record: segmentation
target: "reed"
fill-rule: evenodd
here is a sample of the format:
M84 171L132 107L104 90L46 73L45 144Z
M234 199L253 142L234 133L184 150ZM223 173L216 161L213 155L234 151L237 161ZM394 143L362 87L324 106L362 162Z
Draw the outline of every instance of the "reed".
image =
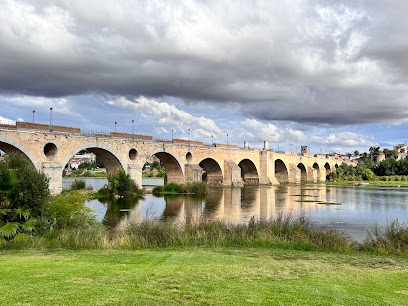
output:
M399 222L399 220L397 219L388 223L388 224L384 230L382 230L376 225L373 230L369 231L366 240L362 243L360 247L362 250L380 254L408 254L408 224Z
M23 243L17 242L9 244L6 248L39 248L90 249L121 249L193 247L193 246L218 247L240 246L247 247L274 247L299 250L327 250L348 252L354 249L353 243L348 236L331 229L316 227L305 217L294 217L290 215L280 215L276 219L264 221L253 218L248 224L229 224L222 221L212 221L201 219L189 224L174 224L158 222L151 220L145 221L139 224L130 225L120 229L110 230L99 224L90 226L53 230L49 233L41 237L33 236L30 240Z

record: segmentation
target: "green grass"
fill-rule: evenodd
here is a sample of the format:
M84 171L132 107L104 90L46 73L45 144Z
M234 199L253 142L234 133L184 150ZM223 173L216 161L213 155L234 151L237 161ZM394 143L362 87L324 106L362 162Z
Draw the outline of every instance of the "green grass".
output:
M372 181L326 181L325 183L328 185L340 186L345 185L343 186L353 185L360 184L358 183L369 184L366 186L386 187L408 187L408 181L389 181L376 180Z
M155 195L166 194L205 194L209 192L209 188L205 182L195 182L191 183L183 184L174 183L170 183L163 186L157 186L153 189L152 193Z
M386 257L382 256L293 251L275 249L231 248L193 248L191 249L156 249L128 251L105 250L101 251L66 251L62 250L48 251L0 251L0 269L2 273L0 284L2 291L1 304L64 305L149 304L224 304L304 305L406 305L408 298L408 259L404 257Z

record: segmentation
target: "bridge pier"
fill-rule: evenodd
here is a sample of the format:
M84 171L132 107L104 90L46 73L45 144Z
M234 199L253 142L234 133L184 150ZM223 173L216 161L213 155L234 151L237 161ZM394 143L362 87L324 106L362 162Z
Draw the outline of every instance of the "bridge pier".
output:
M307 167L308 173L307 182L311 182L312 183L317 181L317 172L313 167L309 166Z
M241 169L237 164L230 160L225 160L224 165L224 185L229 186L240 187L244 185L244 183L241 176Z
M301 170L294 164L290 164L289 167L289 177L288 182L291 183L301 183Z
M128 172L130 176L135 182L139 187L142 187L142 166L135 164L128 164Z
M42 172L48 176L50 180L49 183L49 189L52 195L53 194L59 194L62 190L62 167L59 163L53 162L43 162L42 165Z
M197 182L202 182L202 176L205 171L198 165L192 164L186 164L185 167L185 179L186 183Z

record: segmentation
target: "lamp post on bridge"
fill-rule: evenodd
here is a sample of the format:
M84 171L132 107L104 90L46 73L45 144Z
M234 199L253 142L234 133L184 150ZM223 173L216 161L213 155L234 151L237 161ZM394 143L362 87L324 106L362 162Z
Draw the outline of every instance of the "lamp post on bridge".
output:
M174 138L173 135L174 130L172 128L171 133L171 137L172 143Z
M213 135L211 135L212 143L211 141L211 146L215 145L214 144L213 137Z
M188 145L190 145L190 128L188 128Z
M53 108L51 106L50 109L50 121L49 128L51 132L53 130L52 125L52 112Z
M134 120L132 120L132 140L134 140Z
M114 127L115 134L116 132L117 122L115 121L114 125L115 123L115 129Z
M35 110L31 111L33 112L33 124L35 121Z
M229 147L228 135L229 136L227 133L227 150Z

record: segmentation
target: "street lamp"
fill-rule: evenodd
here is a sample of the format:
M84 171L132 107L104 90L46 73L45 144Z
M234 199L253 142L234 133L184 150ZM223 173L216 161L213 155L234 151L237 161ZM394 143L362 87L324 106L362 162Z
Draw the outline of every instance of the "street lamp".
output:
M52 112L53 108L51 106L50 108L50 125L49 128L51 132L52 130Z
M173 143L173 138L174 140L173 135L174 130L172 128L171 132L172 132L171 136L172 134L171 138Z
M278 147L277 151L279 151L279 144L276 146Z
M212 140L211 145L215 144L214 143L213 139L213 135L211 135Z
M227 148L229 148L228 135L227 133Z
M115 122L115 131L116 133L117 122Z
M132 140L134 140L134 120L132 120Z
M190 146L190 136L189 138L190 132L190 128L188 128L188 143Z
M35 110L31 111L33 112L33 124L35 122L34 118L35 120Z

